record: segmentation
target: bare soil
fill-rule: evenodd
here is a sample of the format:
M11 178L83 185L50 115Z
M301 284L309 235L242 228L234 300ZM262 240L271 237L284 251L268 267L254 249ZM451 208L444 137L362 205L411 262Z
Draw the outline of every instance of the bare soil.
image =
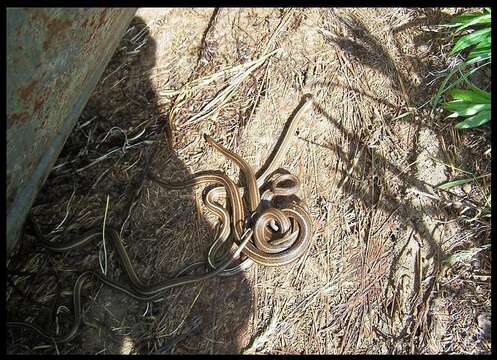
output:
M222 170L237 181L240 169L207 146L202 136L207 132L259 170L273 149L286 123L306 94L313 95L310 110L303 115L281 167L301 178L300 195L314 222L313 244L307 254L291 265L274 268L255 266L245 273L173 289L161 301L142 303L95 282L83 290L84 320L75 339L58 345L43 340L27 330L8 329L7 352L44 354L185 353L349 354L354 353L490 353L490 250L480 246L490 243L490 217L480 210L490 207L490 153L489 128L464 131L453 129L454 121L431 109L429 102L450 62L450 34L439 26L461 9L402 8L216 9L139 9L105 71L30 213L48 238L75 223L82 228L69 231L68 237L75 237L89 227L105 222L118 228L138 274L152 284L171 277L181 267L204 258L215 235L215 218L204 209L201 187L169 192L145 177L147 170L167 179L181 180L201 170ZM65 253L51 253L39 245L28 222L18 247L8 262L7 304L8 320L31 321L54 333L57 323L61 334L72 324L71 305L73 281L84 269L105 269L112 279L127 281L111 248L100 242ZM436 187L447 181L467 177L469 173L482 177L468 186L442 191Z

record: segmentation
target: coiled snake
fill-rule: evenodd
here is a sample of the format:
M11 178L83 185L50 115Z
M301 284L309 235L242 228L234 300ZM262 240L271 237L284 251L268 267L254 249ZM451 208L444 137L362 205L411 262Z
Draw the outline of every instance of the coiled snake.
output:
M74 322L69 332L62 336L52 336L37 326L27 322L7 322L8 327L26 328L35 332L45 339L56 342L67 342L74 338L81 321L81 292L83 285L88 278L95 277L106 285L139 300L147 301L158 299L167 289L208 279L219 275L228 276L247 269L255 262L266 266L278 266L288 264L302 256L310 246L312 230L310 217L302 206L294 201L287 202L286 207L282 208L275 207L274 198L289 197L297 192L299 183L298 178L290 174L276 174L267 185L267 189L261 195L260 190L269 174L275 170L277 165L287 150L290 136L294 131L299 117L309 103L309 96L300 105L299 109L292 119L272 160L262 173L257 177L250 166L240 157L222 146L206 135L205 139L208 144L236 163L244 177L247 189L248 201L248 212L246 216L239 187L225 174L212 171L194 174L191 179L180 182L167 182L150 173L150 178L168 189L175 189L208 183L214 183L222 185L212 189L206 194L205 202L208 209L220 218L221 230L209 251L207 261L212 270L201 275L185 275L166 280L156 285L146 285L137 275L116 230L112 228L107 228L106 233L130 282L130 288L94 271L86 271L77 278L73 291L73 308ZM103 235L101 230L92 230L68 244L55 244L44 239L38 229L37 234L42 246L57 252L67 251L84 245ZM233 239L230 251L218 256L221 247L230 237ZM231 213L217 201L223 197L229 200ZM242 253L245 258L241 262L233 267L229 267Z

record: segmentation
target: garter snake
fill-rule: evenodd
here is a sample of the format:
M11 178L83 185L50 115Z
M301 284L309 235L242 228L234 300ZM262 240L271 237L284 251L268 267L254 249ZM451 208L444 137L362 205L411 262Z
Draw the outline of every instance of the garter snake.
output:
M298 235L291 247L279 252L267 252L257 247L250 241L242 252L250 259L259 264L267 266L278 266L285 265L293 261L302 255L305 251L310 243L311 229L311 221L309 216L303 208L296 204L291 204L289 208L280 210L275 208L270 208L263 210L255 222L254 229L254 242L257 244L265 244L266 249L272 248L267 239L268 234L267 230L270 223L275 221L281 225L280 232L283 237L290 228L290 219L294 219L298 226ZM217 150L227 157L235 162L240 168L245 178L248 189L249 204L249 208L251 212L257 211L261 199L256 177L254 172L244 159L235 154L214 141L211 137L205 135L206 141ZM228 197L233 204L233 210L235 225L235 230L238 224L243 226L244 220L236 217L244 212L241 200L232 198L240 195L237 193L228 189ZM282 146L286 147L289 137L287 136ZM290 191L295 191L293 186ZM277 158L272 162L276 163ZM280 151L279 154L285 154Z
M300 104L296 112L289 122L280 139L280 143L276 145L268 164L259 170L260 175L256 176L248 163L236 154L217 143L209 136L204 136L207 142L223 155L237 164L245 178L248 190L249 206L250 211L254 212L260 204L261 197L259 191L266 179L276 168L288 150L290 137L295 130L301 116L311 103L311 97L307 94ZM275 266L287 264L303 254L310 242L311 224L310 218L303 208L295 204L292 209L286 211L290 217L298 218L299 227L303 228L302 235L290 252L277 255L269 255L265 252L260 251L249 242L243 253L248 257L235 267L226 270L220 274L229 276L249 268L252 264L252 260L260 264L268 266ZM283 175L273 181L271 190L264 193L262 197L266 200L273 196L287 196L295 193L298 186L298 177ZM266 243L265 238L261 235L269 233L263 231L267 224L275 222L275 210L268 209L265 216L258 226L256 222L254 234L256 245ZM216 241L209 251L208 261L210 266L215 268L213 257L216 249ZM206 197L207 204L210 192L216 192L216 196L226 196L226 191L221 187L210 190ZM275 186L287 180L293 181L293 186L286 188ZM223 229L226 223L221 220Z
M81 304L81 294L82 288L86 280L93 276L106 285L112 288L122 292L133 298L143 301L150 301L159 298L165 290L214 277L231 263L236 256L241 252L250 239L253 231L249 228L242 236L242 241L240 246L230 259L225 262L217 269L201 275L187 275L180 277L169 279L159 284L153 286L147 287L143 284L136 274L125 249L119 238L118 232L114 229L109 229L108 234L112 244L116 251L119 259L131 283L132 289L96 272L91 270L83 272L76 280L73 290L73 305L74 319L72 327L66 335L60 336L52 336L37 326L27 322L7 322L8 327L26 328L32 330L47 340L59 343L71 341L76 334L82 319ZM94 231L81 237L81 239L72 243L70 249L78 247L103 234ZM49 247L54 251L67 251L69 245L58 246L52 245Z
M254 227L254 245L249 241L242 253L248 257L233 268L226 269L219 275L230 276L249 268L254 262L267 266L278 266L285 265L299 258L306 250L310 244L312 228L310 217L302 207L295 203L282 210L271 207L263 210L261 214L256 214L260 210L261 196L259 190L270 173L274 171L288 149L290 137L294 132L301 114L305 111L310 103L310 97L306 96L301 103L297 111L290 121L272 158L261 174L257 177L248 163L238 155L219 144L210 136L204 135L206 142L225 157L234 162L240 169L244 177L247 188L249 212L257 217ZM219 197L227 197L232 204L233 220L235 235L235 241L239 243L239 234L247 220L244 214L243 204L236 185L225 186L228 179L218 179L224 186L212 188L206 195L206 206L220 218L221 228L221 233L211 247L208 256L208 263L212 268L216 268L214 257L221 244L225 242L230 234L229 213L221 206L214 203L213 199ZM292 175L286 174L273 180L271 189L265 191L263 195L264 200L268 201L274 196L286 196L296 193L299 179ZM198 185L208 182L217 182L208 174L198 173L188 180L181 182L168 182L149 172L149 177L168 189L179 189L187 186ZM284 226L279 227L281 238L275 240L268 230L268 225L276 223ZM285 187L277 185L287 181L293 182L293 186ZM289 234L285 234L290 230L290 220L295 226L296 230ZM235 244L231 250L237 249Z
M293 118L283 139L272 160L260 176L256 176L249 164L236 154L217 143L210 136L205 136L206 142L238 165L244 177L247 187L249 215L245 216L242 200L238 186L224 174L215 172L198 173L188 180L180 182L167 182L149 172L149 178L170 189L175 189L208 183L217 183L223 185L210 190L206 197L206 206L221 219L221 232L215 243L217 247L230 236L232 224L236 244L231 255L223 257L227 260L214 265L209 256L209 262L214 269L204 274L196 275L187 275L166 280L156 285L146 285L137 275L116 230L110 227L107 233L129 280L130 288L94 271L85 271L76 280L73 291L73 305L74 321L70 331L64 336L50 335L37 326L26 322L7 322L7 327L29 328L45 339L57 342L66 342L71 340L76 334L82 318L81 309L81 291L86 280L93 276L109 287L120 291L138 300L147 301L157 299L167 289L208 279L222 274L229 265L243 253L248 257L231 270L233 274L251 265L252 261L267 266L276 266L288 264L301 256L310 245L312 227L310 218L304 208L294 202L282 209L271 207L262 209L260 189L266 178L275 168L277 163L283 156L288 146L289 135L295 128L298 117L308 103L308 98ZM281 175L274 180L270 189L263 193L262 200L270 201L273 196L285 196L295 193L299 180L293 176ZM93 230L72 242L67 244L54 244L41 237L41 244L52 251L67 251L84 245L101 236L103 232ZM214 199L227 196L231 204L231 214ZM293 186L285 187L277 185L286 181L292 182ZM249 241L254 237L254 243Z

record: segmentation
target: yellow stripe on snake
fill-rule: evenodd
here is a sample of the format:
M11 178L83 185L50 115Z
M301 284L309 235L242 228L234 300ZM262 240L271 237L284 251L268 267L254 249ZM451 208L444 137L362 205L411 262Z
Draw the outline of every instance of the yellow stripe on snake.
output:
M294 131L299 117L309 103L308 97L290 122L282 141L273 158L261 175L257 177L247 162L206 135L205 139L207 143L237 165L244 177L248 196L248 213L245 212L239 188L229 177L220 172L211 171L198 173L191 178L181 182L167 182L155 175L149 174L151 179L167 189L180 189L185 187L213 183L221 185L210 190L205 197L206 207L220 219L221 230L209 251L207 262L212 270L204 274L179 276L183 270L175 277L154 285L146 285L137 275L117 231L109 227L106 233L130 282L130 288L94 271L86 271L77 278L73 291L73 303L74 323L68 334L61 336L50 335L39 327L27 322L7 322L8 327L26 328L35 332L45 339L56 342L67 342L74 338L82 319L81 308L81 290L86 280L92 277L96 278L106 285L139 300L148 301L158 299L166 289L201 281L220 275L229 276L249 268L254 262L266 266L279 266L289 264L303 255L311 244L312 224L310 217L303 207L294 201L287 201L284 208L275 207L274 198L289 198L297 192L299 184L298 178L290 174L275 174L269 183L265 183L267 177L273 172L287 150L290 136ZM52 251L63 252L82 246L102 236L102 230L92 230L69 244L56 244L45 239L35 224L35 229L42 246ZM232 241L230 250L219 256L220 248L231 239ZM218 202L223 198L229 201L231 213ZM245 258L236 266L229 268L241 255ZM261 195L260 190L265 184L267 188Z

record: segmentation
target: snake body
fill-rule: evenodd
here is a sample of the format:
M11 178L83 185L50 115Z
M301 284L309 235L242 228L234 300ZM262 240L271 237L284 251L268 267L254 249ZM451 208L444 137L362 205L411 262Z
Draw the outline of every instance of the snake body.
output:
M38 334L44 339L58 343L67 342L74 338L77 333L82 317L81 310L81 294L82 288L86 280L93 276L106 285L123 293L137 300L144 301L151 301L160 297L165 290L195 282L206 280L214 277L230 264L249 241L253 232L249 228L242 237L242 242L237 252L217 269L201 275L190 275L169 279L159 284L148 287L143 284L136 274L125 249L119 238L118 232L114 229L109 229L108 233L113 246L118 254L118 258L125 270L131 283L132 289L94 271L86 271L79 275L75 283L73 290L73 303L74 319L72 327L67 334L62 336L50 335L39 327L27 322L7 322L8 327L26 328L32 330ZM81 238L86 239L86 243L102 234L93 232ZM52 250L59 251L60 247L52 247Z
M253 262L267 266L278 266L288 264L302 256L310 244L312 229L310 217L302 206L294 202L282 209L271 206L272 199L276 196L289 196L296 192L299 180L291 174L280 175L273 180L270 188L261 195L259 190L266 178L275 168L287 149L289 136L295 128L298 117L308 103L307 100L293 118L273 159L260 176L256 176L249 164L236 154L220 145L209 136L204 136L207 143L239 166L247 187L248 203L248 214L245 213L239 187L225 174L211 171L196 174L188 180L179 182L167 182L155 175L149 173L149 177L168 189L180 189L186 187L214 183L221 185L210 190L206 196L206 207L220 219L221 229L215 242L209 251L208 262L213 269L206 273L198 275L185 275L169 279L153 285L146 285L136 273L117 231L112 228L107 228L106 233L130 282L130 288L94 271L85 271L77 278L73 290L73 302L74 322L68 334L61 336L49 334L37 326L26 322L7 322L7 326L29 329L35 332L45 339L56 342L67 342L74 338L81 321L81 291L86 280L93 276L106 285L138 300L147 301L158 299L167 289L209 279L218 275L230 275L250 267ZM101 230L89 232L72 242L63 244L53 244L40 235L39 229L34 229L43 246L52 251L61 252L70 250L84 245L104 235ZM220 260L215 256L221 245L233 235L233 242L230 253L224 254ZM231 214L215 200L225 197L230 201ZM242 262L233 268L228 267L243 253L246 257ZM281 186L285 182L290 182L293 186ZM263 207L263 203L270 204Z
M293 218L297 218L302 234L290 250L284 249L277 251L277 255L270 255L267 251L262 251L260 246L265 243L268 235L266 223L273 223L276 219L276 211L272 208L266 210L266 215L256 223L254 230L255 243L260 247L256 247L249 243L243 252L247 257L242 263L232 268L225 269L220 275L229 276L249 268L254 261L264 266L276 266L288 264L302 255L310 243L310 236L312 229L310 217L304 209L294 203L289 213ZM310 96L306 95L282 135L280 145L276 146L270 162L259 171L260 175L256 176L249 164L236 154L217 143L209 135L204 135L206 142L226 157L236 163L244 176L249 198L249 211L255 212L260 203L261 198L259 190L263 185L266 179L276 168L288 150L290 136L295 130L301 116L311 103ZM299 183L298 178L290 174L282 174L271 183L271 190L266 190L262 196L262 200L269 201L275 196L286 196L293 195L297 190ZM223 187L211 189L206 197L206 201L209 197L209 193L214 191L219 196L227 196ZM216 247L216 241L209 252L208 263L214 268L213 254ZM293 182L293 186L287 187L277 186L281 183L289 180ZM221 226L225 226L221 219Z

